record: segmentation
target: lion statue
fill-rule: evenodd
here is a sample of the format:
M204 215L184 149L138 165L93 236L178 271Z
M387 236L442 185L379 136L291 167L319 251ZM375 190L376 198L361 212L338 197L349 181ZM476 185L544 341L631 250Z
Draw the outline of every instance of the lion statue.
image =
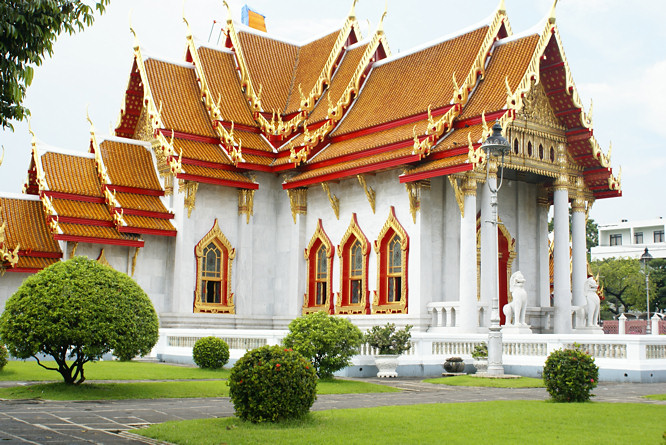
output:
M586 302L584 307L586 316L586 325L589 327L597 327L598 323L600 307L600 299L597 293L598 285L594 277L589 277L584 284L584 294Z
M527 304L527 293L525 290L524 285L526 280L521 272L517 271L510 277L510 291L513 298L512 302L508 303L503 307L503 311L506 317L506 324L510 324L514 326L527 326L525 320Z

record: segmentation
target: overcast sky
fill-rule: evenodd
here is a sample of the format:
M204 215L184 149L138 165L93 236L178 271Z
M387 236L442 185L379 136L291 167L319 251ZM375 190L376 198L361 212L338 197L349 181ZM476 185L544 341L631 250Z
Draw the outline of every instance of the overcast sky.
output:
M666 4L661 0L559 0L557 7L557 22L576 86L586 110L593 99L594 135L606 153L612 140L612 167L616 177L621 166L623 197L596 201L590 215L599 223L613 223L621 219L638 220L666 217L665 179L666 171L666 126L661 116L666 100L666 54L663 45L666 40ZM74 36L62 35L54 46L54 55L37 68L25 102L32 112L31 126L41 143L66 149L86 151L89 143L89 126L85 118L86 106L99 134L108 134L117 122L131 68L133 39L129 31L129 16L144 51L157 57L180 61L184 57L186 28L182 21L183 5L182 0L112 0L107 12L97 19L92 27ZM469 27L492 14L499 0L465 0L410 1L388 0L388 14L385 20L385 30L391 52L398 53ZM352 1L284 0L251 0L248 4L265 15L269 34L299 42L306 41L342 25ZM20 192L26 177L30 158L30 140L27 123L15 123L15 133L0 130L0 141L6 152L4 163L0 167L0 192ZM197 39L215 43L227 14L221 0L189 0L184 3L185 14ZM507 13L514 33L519 33L541 22L550 10L553 0L506 0ZM356 10L364 37L375 27L385 7L385 0L359 0ZM234 20L240 21L240 10L245 1L229 0Z

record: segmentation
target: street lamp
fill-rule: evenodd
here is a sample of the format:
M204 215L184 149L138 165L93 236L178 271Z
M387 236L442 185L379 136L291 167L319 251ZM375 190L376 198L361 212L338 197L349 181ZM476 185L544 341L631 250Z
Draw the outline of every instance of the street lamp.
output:
M648 252L648 248L646 246L645 250L640 259L643 263L645 277L646 293L646 309L647 313L646 318L646 335L651 333L649 305L649 270L647 266L648 261L652 259L652 255Z
M491 220L485 221L493 226L494 236L497 236L498 214L498 205L497 194L503 183L504 160L505 156L510 150L510 142L502 136L502 128L498 120L492 127L493 133L480 145L486 155L486 183L490 192ZM493 256L496 279L492 298L491 313L488 342L488 368L487 372L489 376L502 376L504 372L502 361L502 336L500 324L499 292L498 239L494 246L495 251ZM500 157L500 180L499 185L490 179L490 159Z

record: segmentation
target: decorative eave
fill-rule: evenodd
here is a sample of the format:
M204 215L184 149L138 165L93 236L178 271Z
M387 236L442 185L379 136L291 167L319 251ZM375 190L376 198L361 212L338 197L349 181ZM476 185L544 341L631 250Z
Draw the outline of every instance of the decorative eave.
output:
M355 12L355 7L358 0L353 0L353 4L342 28L339 33L328 58L315 84L309 94L306 96L301 93L300 110L310 113L314 108L317 102L322 95L326 87L330 84L333 73L335 69L335 65L339 58L349 38L350 34L354 29L358 32L359 28ZM357 37L360 39L360 35Z

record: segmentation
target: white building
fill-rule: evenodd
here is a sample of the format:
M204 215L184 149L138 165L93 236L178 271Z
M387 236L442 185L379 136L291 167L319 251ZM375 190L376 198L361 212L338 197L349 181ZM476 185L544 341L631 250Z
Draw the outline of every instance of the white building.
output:
M664 234L666 225L661 217L656 219L636 221L623 220L619 223L599 225L598 230L599 245L591 248L591 260L602 260L608 258L640 258L646 247L653 258L666 258L666 238Z

